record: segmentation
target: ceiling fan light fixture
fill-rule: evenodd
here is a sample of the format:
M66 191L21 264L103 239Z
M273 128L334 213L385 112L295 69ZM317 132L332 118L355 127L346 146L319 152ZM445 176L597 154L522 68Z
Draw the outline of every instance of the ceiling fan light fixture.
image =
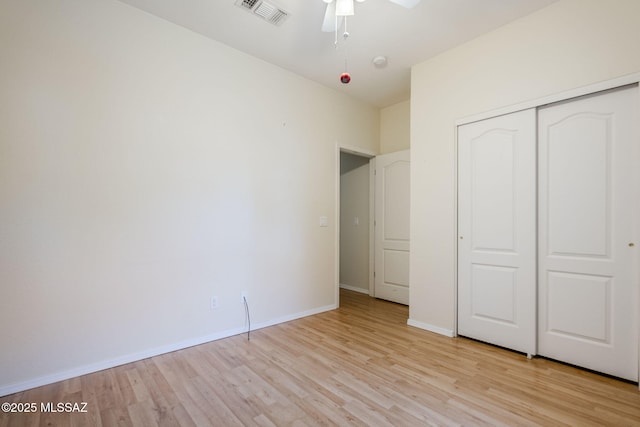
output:
M339 16L353 16L354 14L354 5L353 0L336 0L336 15Z

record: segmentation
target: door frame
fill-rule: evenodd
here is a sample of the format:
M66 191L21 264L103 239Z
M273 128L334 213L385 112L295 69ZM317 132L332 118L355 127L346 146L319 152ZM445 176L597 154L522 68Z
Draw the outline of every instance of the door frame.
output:
M481 113L460 118L454 122L454 131L455 135L454 142L454 186L455 196L454 200L455 218L454 234L452 236L455 242L454 247L455 254L454 259L454 276L455 284L453 288L454 296L454 336L458 336L458 273L458 237L459 233L458 224L458 156L458 127L463 125L498 116L533 108L538 108L542 106L613 89L634 84L639 84L636 88L638 95L637 101L640 106L640 71L616 78L599 82L565 91L544 97ZM638 307L640 307L640 283L637 283L638 289ZM640 201L636 201L636 211L640 212ZM636 156L640 155L640 147L636 145ZM636 170L636 179L640 179L640 172ZM640 230L636 230L636 238L640 238ZM640 264L640 250L637 257ZM640 327L640 314L637 321ZM640 351L640 337L639 335L638 344ZM640 368L640 356L637 364ZM636 123L640 122L640 118Z
M374 179L375 161L376 153L370 150L344 144L337 142L335 146L335 159L336 177L334 185L334 201L335 205L334 220L335 227L334 242L334 251L335 255L334 266L334 282L336 307L340 306L340 215L341 211L340 200L340 185L341 181L340 166L340 155L342 152L369 159L369 227L369 295L374 297L374 292L373 271L374 267L373 262L374 250L373 246L374 230L373 224L374 212L374 197L375 183Z

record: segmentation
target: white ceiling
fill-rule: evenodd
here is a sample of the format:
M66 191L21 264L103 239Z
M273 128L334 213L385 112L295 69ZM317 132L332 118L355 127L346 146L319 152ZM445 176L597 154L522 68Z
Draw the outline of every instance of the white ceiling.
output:
M385 107L410 98L410 70L412 66L455 46L550 4L557 0L422 0L414 9L406 9L386 0L370 0L355 4L355 15L348 20L349 36L345 44L340 33L338 49L334 45L335 34L320 32L326 5L322 0L265 0L290 13L286 21L276 27L236 5L236 0L119 0L145 11L322 84L353 96L379 107ZM340 84L339 77L345 67L345 50L352 81L347 85ZM372 58L377 55L388 56L388 65L382 69L373 67Z

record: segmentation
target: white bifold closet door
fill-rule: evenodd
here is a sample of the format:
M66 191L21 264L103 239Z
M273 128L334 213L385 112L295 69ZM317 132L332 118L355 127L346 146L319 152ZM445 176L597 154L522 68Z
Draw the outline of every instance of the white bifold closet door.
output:
M539 175L539 279L538 354L634 381L638 381L638 258L634 235L638 220L637 200L638 138L634 128L638 119L638 90L636 86L554 104L538 110Z
M462 335L535 355L536 337L536 150L535 108L461 126L458 130L458 155L459 161L458 204L458 333Z

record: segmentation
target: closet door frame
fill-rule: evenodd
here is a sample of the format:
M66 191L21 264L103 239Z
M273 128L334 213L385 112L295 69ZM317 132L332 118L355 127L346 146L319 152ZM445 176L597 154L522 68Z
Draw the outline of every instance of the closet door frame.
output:
M454 269L455 285L453 290L454 304L454 336L458 336L458 258L457 254L458 248L458 172L458 143L457 128L463 125L498 116L533 108L538 108L542 106L621 87L638 83L638 97L637 101L640 106L640 73L634 73L628 75L600 82L517 104L461 118L455 121L454 125L456 129L454 146L455 154L455 199L456 225L452 237L455 241L456 253L454 257ZM640 213L640 188L636 197L635 211ZM635 231L636 246L640 246L640 224ZM640 159L640 144L636 144L634 156ZM640 178L640 171L636 170L636 183ZM640 333L639 331L638 344L640 355ZM638 251L637 260L640 264L640 251ZM640 316L638 316L638 325L640 331ZM640 295L637 302L640 308ZM640 356L637 364L640 368ZM635 134L640 134L639 128ZM640 123L639 117L636 123ZM636 285L640 288L640 283Z

